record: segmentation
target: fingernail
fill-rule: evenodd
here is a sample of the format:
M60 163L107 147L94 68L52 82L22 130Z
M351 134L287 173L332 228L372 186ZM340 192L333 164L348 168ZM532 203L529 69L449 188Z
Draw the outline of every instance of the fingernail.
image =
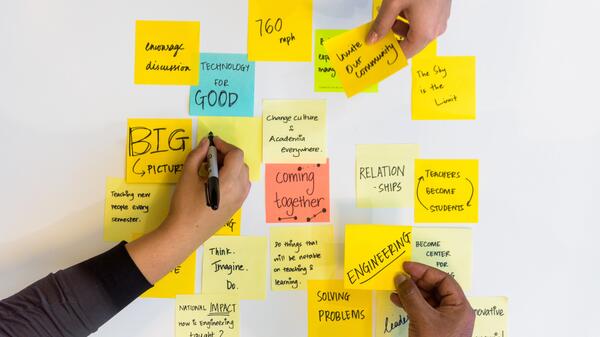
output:
M208 141L209 140L205 137L203 138L202 139L200 143L200 146L204 146Z
M373 31L372 31L368 33L367 40L366 39L367 44L371 44L376 42L378 38L378 36L377 32Z
M399 286L408 279L406 275L401 273L397 275L396 275L395 279L395 283L397 287Z

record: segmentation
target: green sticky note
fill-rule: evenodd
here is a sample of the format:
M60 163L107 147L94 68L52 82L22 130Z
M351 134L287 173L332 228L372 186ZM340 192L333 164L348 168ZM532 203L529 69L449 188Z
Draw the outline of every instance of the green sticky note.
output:
M315 35L314 82L314 92L344 92L342 84L337 76L336 72L329 60L329 56L324 46L326 40L345 32L347 30L339 30L319 29L315 31ZM363 91L369 93L376 93L378 90L378 85L374 85Z

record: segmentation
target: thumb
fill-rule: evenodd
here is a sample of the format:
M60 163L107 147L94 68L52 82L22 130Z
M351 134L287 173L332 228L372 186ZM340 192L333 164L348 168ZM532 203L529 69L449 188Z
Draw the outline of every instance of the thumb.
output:
M412 279L403 274L400 274L396 276L395 280L398 296L403 308L407 313L409 317L422 316L424 311L431 308Z
M209 143L207 138L203 138L199 144L195 149L190 152L184 164L184 174L193 174L197 176L201 165L204 161L207 155L208 151L208 147Z
M404 8L405 4L405 0L384 0L379 11L376 19L374 20L366 39L366 44L372 44L378 41L387 34L392 28L395 22L397 17Z

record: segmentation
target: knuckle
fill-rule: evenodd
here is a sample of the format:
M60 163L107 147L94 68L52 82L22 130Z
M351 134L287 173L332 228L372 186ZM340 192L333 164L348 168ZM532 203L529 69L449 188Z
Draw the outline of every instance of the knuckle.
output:
M445 23L443 23L438 30L438 32L437 36L439 36L445 33L447 29L447 24Z
M405 296L407 297L411 297L416 295L418 291L416 286L410 281L406 281L402 283L400 289Z
M436 30L433 28L426 28L417 33L417 39L424 42L428 43L436 38Z
M243 150L239 149L240 148L236 148L232 150L232 154L237 157L243 158L244 157L244 153Z

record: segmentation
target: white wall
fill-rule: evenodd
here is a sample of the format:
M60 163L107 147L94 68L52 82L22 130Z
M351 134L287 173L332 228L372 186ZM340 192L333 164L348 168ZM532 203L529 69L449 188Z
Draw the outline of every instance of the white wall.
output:
M510 332L512 336L596 336L593 322L600 314L600 272L597 267L600 256L596 239L600 234L600 223L597 219L600 157L599 71L597 42L599 2L593 1L485 1L463 0L454 2L448 31L439 43L440 55L477 55L477 120L465 122L411 121L410 116L410 75L408 68L381 84L377 95L360 95L348 101L342 94L313 94L312 63L259 63L256 67L256 115L260 114L261 98L327 98L332 207L338 234L345 222L411 223L412 213L405 210L367 210L354 208L354 143L419 143L423 158L480 158L480 222L474 226L474 286L470 295L507 295L510 299ZM140 19L201 20L201 50L216 52L246 52L247 0L207 1L127 1L7 0L0 3L0 174L4 187L0 195L0 297L5 297L54 270L68 266L111 247L102 240L104 177L123 175L126 117L186 117L188 87L133 86L134 21ZM269 292L266 302L242 302L242 336L306 336L306 293ZM102 328L97 336L169 336L173 334L173 300L138 300ZM370 1L315 0L314 28L350 28L370 19ZM257 183L244 207L243 234L267 235L268 229L264 223L263 184Z

